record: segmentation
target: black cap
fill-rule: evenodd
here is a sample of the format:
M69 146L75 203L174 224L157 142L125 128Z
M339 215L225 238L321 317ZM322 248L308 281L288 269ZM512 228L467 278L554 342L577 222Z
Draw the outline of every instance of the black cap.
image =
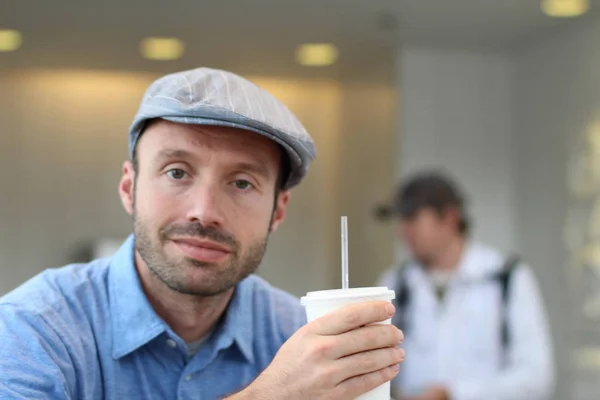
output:
M431 208L440 212L450 207L454 207L462 211L463 220L465 217L464 212L465 200L463 194L453 179L443 172L439 171L423 171L410 177L401 184L398 189L394 199L391 204L380 205L376 210L376 216L380 219L386 219L398 216L404 218L409 218L413 216L420 210L424 208Z

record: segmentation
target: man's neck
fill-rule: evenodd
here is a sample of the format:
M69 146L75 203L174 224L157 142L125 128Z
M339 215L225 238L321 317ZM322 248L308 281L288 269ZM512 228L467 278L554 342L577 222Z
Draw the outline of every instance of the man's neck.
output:
M234 289L215 296L203 297L179 293L168 287L153 274L136 251L136 268L144 291L150 303L155 311L171 328L178 335L187 343L193 342L207 335L216 324L224 313L233 294Z
M444 246L436 256L431 265L432 269L436 271L452 273L458 270L460 262L462 258L465 245L465 239L460 236L455 236Z

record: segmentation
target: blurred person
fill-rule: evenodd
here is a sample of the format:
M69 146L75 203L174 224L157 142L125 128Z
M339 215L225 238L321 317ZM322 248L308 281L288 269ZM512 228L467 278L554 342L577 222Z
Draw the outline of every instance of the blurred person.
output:
M384 301L349 306L307 324L299 301L253 274L263 258L269 236L284 221L291 188L300 183L315 156L314 141L293 114L274 97L241 77L225 71L201 68L168 75L154 82L145 93L129 134L130 159L124 163L119 188L120 200L133 221L133 233L113 257L46 270L0 299L0 399L272 399L352 399L394 378L405 353L398 347L403 335L395 326L366 326L392 317L395 307Z
M513 255L506 255L491 247L469 238L470 224L463 195L454 181L442 171L430 170L415 174L400 185L393 204L380 207L380 218L397 218L399 237L410 254L409 259L385 272L378 284L396 289L396 313L392 322L405 333L404 348L409 355L400 373L392 382L395 396L403 400L541 400L551 398L554 384L554 366L550 335L542 298L530 267Z

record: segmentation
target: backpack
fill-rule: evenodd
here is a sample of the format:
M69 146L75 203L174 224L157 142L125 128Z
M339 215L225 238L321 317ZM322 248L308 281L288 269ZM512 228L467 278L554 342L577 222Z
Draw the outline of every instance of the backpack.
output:
M508 307L510 283L513 273L521 260L518 256L514 255L506 259L500 271L489 277L500 285L502 305L501 316L501 338L502 346L505 350L510 342L510 334L508 324ZM391 322L406 334L410 329L406 316L406 311L409 307L411 295L410 288L405 279L405 275L410 262L406 261L399 266L396 278L396 285L395 289L396 295L394 302L397 310Z

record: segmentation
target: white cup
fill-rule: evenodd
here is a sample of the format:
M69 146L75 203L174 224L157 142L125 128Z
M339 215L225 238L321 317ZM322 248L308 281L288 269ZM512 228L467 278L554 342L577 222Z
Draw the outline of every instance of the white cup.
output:
M386 287L365 287L361 288L339 289L308 292L307 295L301 298L301 304L305 307L308 321L309 322L341 307L351 304L374 301L386 301L391 302L395 297L394 291L390 290ZM390 382L387 382L374 389L356 398L355 400L390 400ZM391 324L391 317L390 319L377 323L378 324Z

